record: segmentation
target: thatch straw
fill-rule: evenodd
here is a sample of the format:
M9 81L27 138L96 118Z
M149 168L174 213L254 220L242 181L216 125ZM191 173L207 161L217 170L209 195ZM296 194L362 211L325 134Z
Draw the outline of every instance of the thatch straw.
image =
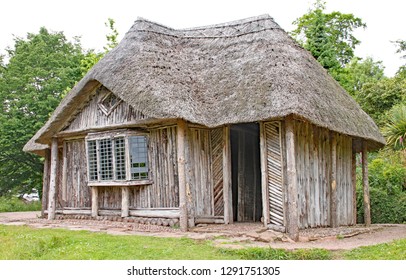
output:
M80 104L84 102L93 88L101 83L126 102L147 116L159 119L180 118L209 127L220 126L224 124L252 122L274 118L282 118L291 114L333 131L368 140L373 148L381 147L385 141L374 122L309 53L301 47L267 15L234 22L198 28L176 30L142 19L138 19L118 46L97 63L66 97L45 125L26 146L24 150L30 150L33 143L47 144L52 136L63 128L66 123L74 114Z

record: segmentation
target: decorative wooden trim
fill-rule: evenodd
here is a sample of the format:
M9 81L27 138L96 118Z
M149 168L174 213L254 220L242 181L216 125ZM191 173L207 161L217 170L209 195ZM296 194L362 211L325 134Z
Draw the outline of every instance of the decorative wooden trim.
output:
M368 173L368 159L367 142L363 140L362 143L362 173L363 187L364 215L364 220L365 226L370 226L371 224L370 203L369 186Z
M51 150L51 163L50 180L49 193L48 214L48 220L52 220L55 219L56 201L56 190L57 184L58 162L58 139L54 137L53 139L52 137Z
M286 229L291 239L297 241L299 238L299 231L298 208L298 204L297 175L295 153L295 142L294 121L292 116L288 116L285 120L286 146L287 177L288 201L287 218Z
M187 231L188 227L187 199L186 184L186 180L185 157L185 141L187 130L186 122L180 118L177 123L178 124L177 129L177 155L178 171L179 193L180 224L181 231Z
M232 199L232 195L231 182L232 178L231 169L231 157L230 134L230 126L224 126L223 131L223 142L224 140L223 147L223 188L224 210L224 224L233 224Z

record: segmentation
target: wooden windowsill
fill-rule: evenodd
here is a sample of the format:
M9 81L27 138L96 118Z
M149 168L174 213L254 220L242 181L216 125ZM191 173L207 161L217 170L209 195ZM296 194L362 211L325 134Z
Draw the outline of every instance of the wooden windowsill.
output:
M140 186L149 185L153 183L151 180L134 180L130 181L102 181L92 182L88 182L88 186L90 187L109 186L115 186L119 187L126 186L132 187L130 186Z

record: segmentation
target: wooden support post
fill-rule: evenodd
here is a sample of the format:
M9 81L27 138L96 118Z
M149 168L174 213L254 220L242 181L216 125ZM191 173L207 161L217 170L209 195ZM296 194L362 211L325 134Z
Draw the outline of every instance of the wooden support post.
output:
M49 191L50 175L50 158L51 154L50 149L46 149L45 152L45 157L43 173L43 179L42 198L41 217L44 218L45 210L47 210L48 204Z
M224 210L224 223L229 224L233 223L232 199L232 190L231 185L232 181L231 166L231 156L230 133L230 126L224 126L223 131L223 188Z
M353 199L352 203L353 211L352 224L355 225L357 224L357 208L356 201L357 203L356 194L356 154L353 150L352 157L351 177L353 194Z
M363 190L364 211L364 222L366 226L370 226L371 225L370 204L369 187L368 174L368 159L367 154L368 156L367 148L367 144L364 140L362 143L362 170Z
M129 200L130 190L128 186L124 186L126 187L121 187L122 195L121 212L121 217L128 217L129 215Z
M91 213L92 217L97 217L98 215L98 209L99 211L98 202L98 187L94 186L92 187L91 188Z
M51 154L50 181L49 190L48 211L48 220L52 220L55 219L56 201L57 174L58 168L58 139L56 138L52 138L51 149Z
M299 239L298 209L298 204L297 175L295 153L295 146L294 121L292 116L288 116L285 120L286 142L286 151L287 173L287 184L288 198L287 233L289 234L290 238L296 241Z
M179 119L177 122L177 155L178 171L179 193L180 224L181 231L187 231L188 227L187 199L186 184L185 156L185 135L187 131L186 126L186 121Z
M338 227L338 223L337 202L337 148L337 140L335 132L332 132L330 140L331 140L331 167L330 180L331 184L330 191L330 211L331 223L331 227L335 228Z
M266 139L265 126L263 122L260 122L260 151L261 171L261 175L262 197L263 219L264 226L267 226L270 222L270 209L269 202L268 181L267 158L267 152Z

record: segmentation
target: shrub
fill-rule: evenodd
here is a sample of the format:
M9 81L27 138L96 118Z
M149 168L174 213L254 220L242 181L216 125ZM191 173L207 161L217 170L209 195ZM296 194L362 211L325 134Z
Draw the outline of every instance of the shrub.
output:
M41 202L39 201L27 203L15 197L11 197L3 196L4 197L0 197L0 212L12 212L33 211L37 211L41 210Z

